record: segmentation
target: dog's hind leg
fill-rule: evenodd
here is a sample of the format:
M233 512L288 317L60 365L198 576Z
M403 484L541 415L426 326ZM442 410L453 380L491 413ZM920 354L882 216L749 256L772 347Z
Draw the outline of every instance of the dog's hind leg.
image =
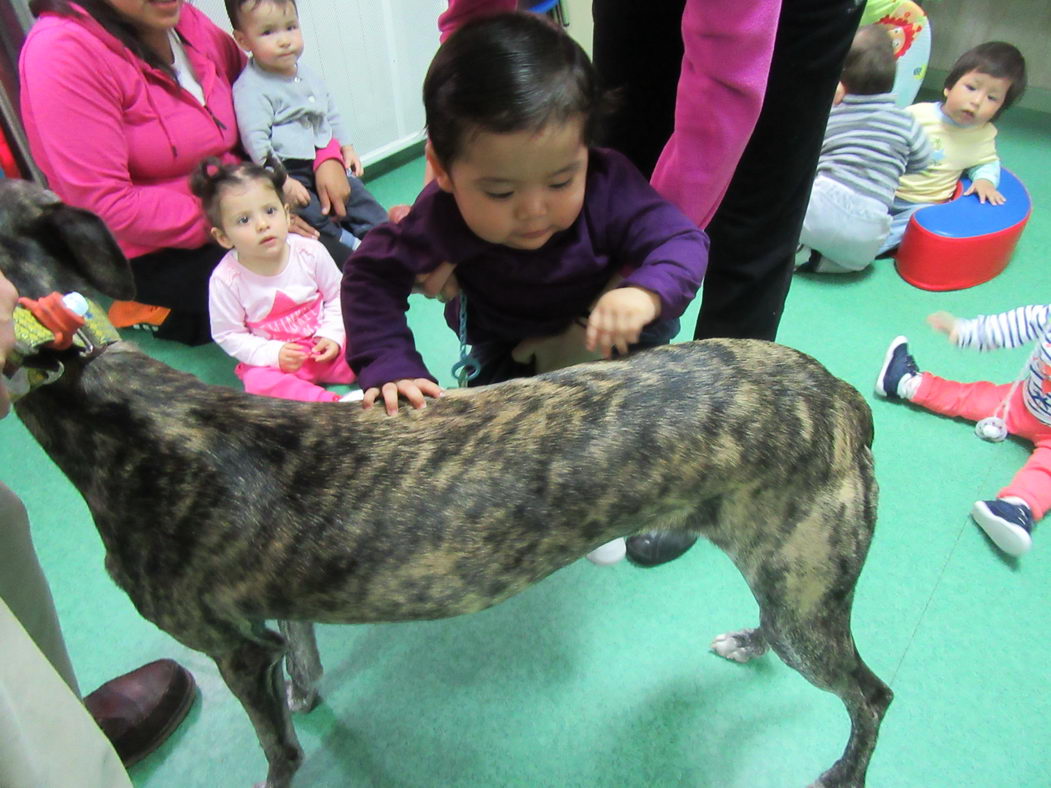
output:
M286 788L302 762L303 754L292 724L291 715L286 703L281 663L285 650L284 641L275 633L261 627L253 633L254 638L244 640L232 649L215 658L220 672L230 689L242 704L252 723L269 765L265 788Z
M849 598L842 608L825 612L806 621L798 621L789 616L763 615L763 626L771 646L788 665L794 668L813 684L838 696L846 706L851 722L850 738L842 756L813 785L822 788L859 788L864 785L867 767L875 746L881 721L893 698L893 692L865 664L858 653L849 629Z
M279 620L278 625L287 645L285 660L287 670L290 680L287 686L287 702L291 711L299 713L310 712L320 700L316 686L323 672L316 641L314 627L312 622Z
M711 649L720 656L741 663L747 662L766 653L769 646L761 628L744 629L726 633L716 636L711 645Z
M858 513L852 519L847 511L816 511L809 523L820 527L805 534L806 524L795 535L807 546L806 551L787 543L756 572L750 585L760 608L760 630L772 649L788 664L815 685L836 694L845 705L851 720L850 739L840 759L814 783L825 788L863 787L868 764L876 743L879 726L894 694L860 659L850 628L854 588L868 544L869 526L862 524L866 516ZM828 520L844 516L858 525L836 530Z
M782 529L773 531L777 538L763 541L759 550L738 550L730 554L746 578L760 608L760 628L732 634L718 651L756 652L764 641L789 665L815 685L836 694L845 705L851 721L850 738L841 757L814 785L832 788L864 786L867 767L876 744L880 723L893 697L892 691L867 667L858 654L850 628L854 588L868 549L875 520L875 484L865 467L834 482L816 497L793 500L802 516L792 520ZM730 543L728 553L738 546Z

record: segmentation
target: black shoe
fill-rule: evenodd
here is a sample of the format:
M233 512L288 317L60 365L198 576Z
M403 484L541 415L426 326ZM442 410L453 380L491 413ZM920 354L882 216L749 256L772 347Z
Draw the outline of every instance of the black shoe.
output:
M689 550L697 540L697 535L677 531L673 532L662 531L643 534L630 537L626 541L628 559L638 567L653 567L670 561L679 557Z
M168 658L151 663L109 681L84 698L86 708L112 744L125 767L129 767L158 748L179 725L189 711L196 693L196 684L190 672Z
M890 344L886 352L883 364L876 380L875 391L877 395L892 400L903 399L899 389L903 379L911 378L919 373L919 368L915 360L908 352L907 338L903 336L897 336Z

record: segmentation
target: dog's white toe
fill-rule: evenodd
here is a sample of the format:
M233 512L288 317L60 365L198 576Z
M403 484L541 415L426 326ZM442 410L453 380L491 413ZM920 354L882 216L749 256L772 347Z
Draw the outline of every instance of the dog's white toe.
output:
M714 639L711 645L712 650L719 655L728 659L739 662L746 662L749 658L740 647L738 641L731 634L721 634Z
M748 629L721 634L715 637L711 645L711 650L724 658L741 663L747 662L754 658L763 655L767 649L766 644L756 630Z

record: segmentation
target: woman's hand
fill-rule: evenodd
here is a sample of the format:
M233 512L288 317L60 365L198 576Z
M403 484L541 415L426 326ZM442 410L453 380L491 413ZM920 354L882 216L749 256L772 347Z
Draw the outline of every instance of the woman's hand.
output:
M425 397L437 398L443 395L444 391L437 383L425 378L403 379L393 382L384 383L382 387L373 387L366 390L362 402L363 409L370 409L381 395L388 415L395 415L398 410L399 395L405 398L414 409L426 408Z
M413 291L420 293L429 298L435 298L442 303L446 303L457 297L460 291L455 274L455 264L444 262L437 266L434 270L416 277Z
M291 373L299 370L308 358L307 352L303 347L296 343L285 343L279 351L278 362L279 369L283 372Z
M298 235L317 240L320 236L320 233L300 216L292 212L289 227L289 231Z
M337 159L327 159L315 170L315 184L323 215L344 219L346 215L346 202L350 195L351 188L342 162Z
M321 363L325 363L331 361L336 358L340 350L340 345L331 339L319 336L311 350L310 358L316 362Z
M631 286L614 289L601 296L593 308L588 320L586 336L586 350L601 352L605 358L610 358L614 348L622 355L627 353L629 345L637 341L643 327L654 320L660 313L660 300L656 293L639 287Z

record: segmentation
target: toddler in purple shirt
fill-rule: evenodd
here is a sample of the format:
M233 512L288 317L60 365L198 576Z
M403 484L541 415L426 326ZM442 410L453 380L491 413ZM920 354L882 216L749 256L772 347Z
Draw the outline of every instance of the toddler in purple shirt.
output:
M390 413L396 411L399 394L416 407L442 392L416 350L406 319L409 295L418 280L451 277L444 282L449 327L459 330L459 295L466 295L466 335L484 372L502 365L521 343L560 335L579 321L585 323L581 344L598 356L627 352L645 333L674 336L666 324L677 319L695 295L707 263L707 236L674 206L659 196L627 159L612 151L591 147L604 102L587 55L565 33L533 14L493 15L463 26L440 48L423 85L428 128L427 157L435 176L402 222L377 227L348 262L342 285L344 320L353 346L348 360L358 375L368 408L381 397ZM474 384L530 374L528 358L516 374L489 373Z
M364 393L366 409L381 399L389 413L396 413L400 396L416 409L443 392L417 352L406 318L409 296L416 284L447 299L446 318L453 331L464 331L477 372L470 386L530 375L566 362L628 353L632 349L667 343L678 332L678 319L697 292L707 263L708 237L673 205L661 197L621 154L592 146L605 101L588 56L566 33L535 14L511 13L484 17L460 27L440 48L429 69L423 89L428 131L426 156L434 177L402 221L373 228L345 267L342 289L344 322L351 341L348 360Z

